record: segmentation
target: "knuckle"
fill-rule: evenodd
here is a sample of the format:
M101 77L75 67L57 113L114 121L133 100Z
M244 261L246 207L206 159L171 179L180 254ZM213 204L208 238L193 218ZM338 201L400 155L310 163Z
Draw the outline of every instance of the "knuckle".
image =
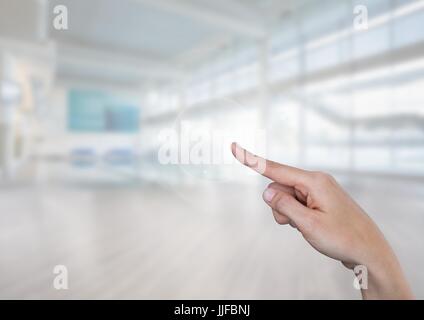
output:
M280 215L278 213L274 215L274 218L277 224L282 225L284 225L288 223L286 218L285 217Z
M335 180L334 179L330 174L323 172L318 171L320 172L315 172L313 173L314 179L317 183L322 184L326 184L331 183Z
M288 195L284 193L280 193L277 197L276 202L276 206L275 206L278 211L283 211L284 209L287 205L291 199L292 198Z
M279 184L275 182L273 182L269 184L267 188L271 188L276 189L278 188Z
M318 218L319 217L314 214L311 214L306 217L305 217L303 225L303 233L307 235L311 234L317 230L319 228L320 222Z

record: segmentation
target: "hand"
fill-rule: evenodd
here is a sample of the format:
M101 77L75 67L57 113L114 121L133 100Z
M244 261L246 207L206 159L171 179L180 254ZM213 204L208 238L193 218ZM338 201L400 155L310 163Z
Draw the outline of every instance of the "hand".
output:
M288 224L299 230L307 242L319 252L329 257L340 261L347 267L351 269L358 265L366 266L368 273L368 289L362 289L363 299L407 299L413 297L395 254L381 232L372 220L338 184L333 177L324 173L307 171L273 162L254 155L234 143L232 143L232 153L240 162L273 181L263 193L263 199L271 208L276 222L282 225Z

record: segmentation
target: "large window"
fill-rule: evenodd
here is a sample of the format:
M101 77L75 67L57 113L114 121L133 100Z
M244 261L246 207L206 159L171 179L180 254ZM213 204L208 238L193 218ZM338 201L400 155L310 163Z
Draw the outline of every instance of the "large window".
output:
M247 109L261 110L266 100L267 114L265 123L268 134L267 142L269 155L277 160L317 168L322 167L346 170L359 170L406 174L424 174L424 64L421 50L424 43L424 2L380 0L354 1L329 0L308 3L296 13L287 17L272 30L268 48L268 59L264 65L261 43L257 42L242 45L238 43L205 63L186 85L183 96L186 108L219 108L225 98L249 102ZM366 5L369 12L369 30L353 30L354 5ZM263 81L267 81L266 99L261 96ZM263 123L256 111L256 124ZM228 106L229 113L233 106Z

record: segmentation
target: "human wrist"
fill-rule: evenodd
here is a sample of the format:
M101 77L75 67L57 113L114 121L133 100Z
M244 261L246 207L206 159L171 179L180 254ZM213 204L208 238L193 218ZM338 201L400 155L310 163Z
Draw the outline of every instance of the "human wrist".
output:
M378 258L371 261L365 265L367 269L367 286L361 286L362 295L364 300L373 299L395 300L400 299L412 299L414 298L410 288L404 275L401 267L394 253L389 248L388 252L379 255Z

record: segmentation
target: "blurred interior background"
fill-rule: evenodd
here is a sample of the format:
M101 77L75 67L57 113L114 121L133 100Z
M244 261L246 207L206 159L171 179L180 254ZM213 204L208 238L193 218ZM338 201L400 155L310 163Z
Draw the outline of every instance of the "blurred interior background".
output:
M293 229L276 226L260 195L268 182L236 164L195 166L161 163L158 158L163 130L179 128L182 120L206 131L219 128L230 142L236 131L249 133L261 141L251 144L253 150L281 162L312 169L330 171L379 224L399 256L417 297L424 298L424 108L424 1L416 0L79 0L0 0L0 298L89 298L260 299L359 298L361 294L352 287L353 275L338 263L316 253ZM54 265L66 265L69 273L69 290L54 290ZM354 7L364 4L368 10L368 29L354 29ZM58 31L53 22L57 5L67 6L68 29ZM223 148L228 154L230 146L223 142Z

